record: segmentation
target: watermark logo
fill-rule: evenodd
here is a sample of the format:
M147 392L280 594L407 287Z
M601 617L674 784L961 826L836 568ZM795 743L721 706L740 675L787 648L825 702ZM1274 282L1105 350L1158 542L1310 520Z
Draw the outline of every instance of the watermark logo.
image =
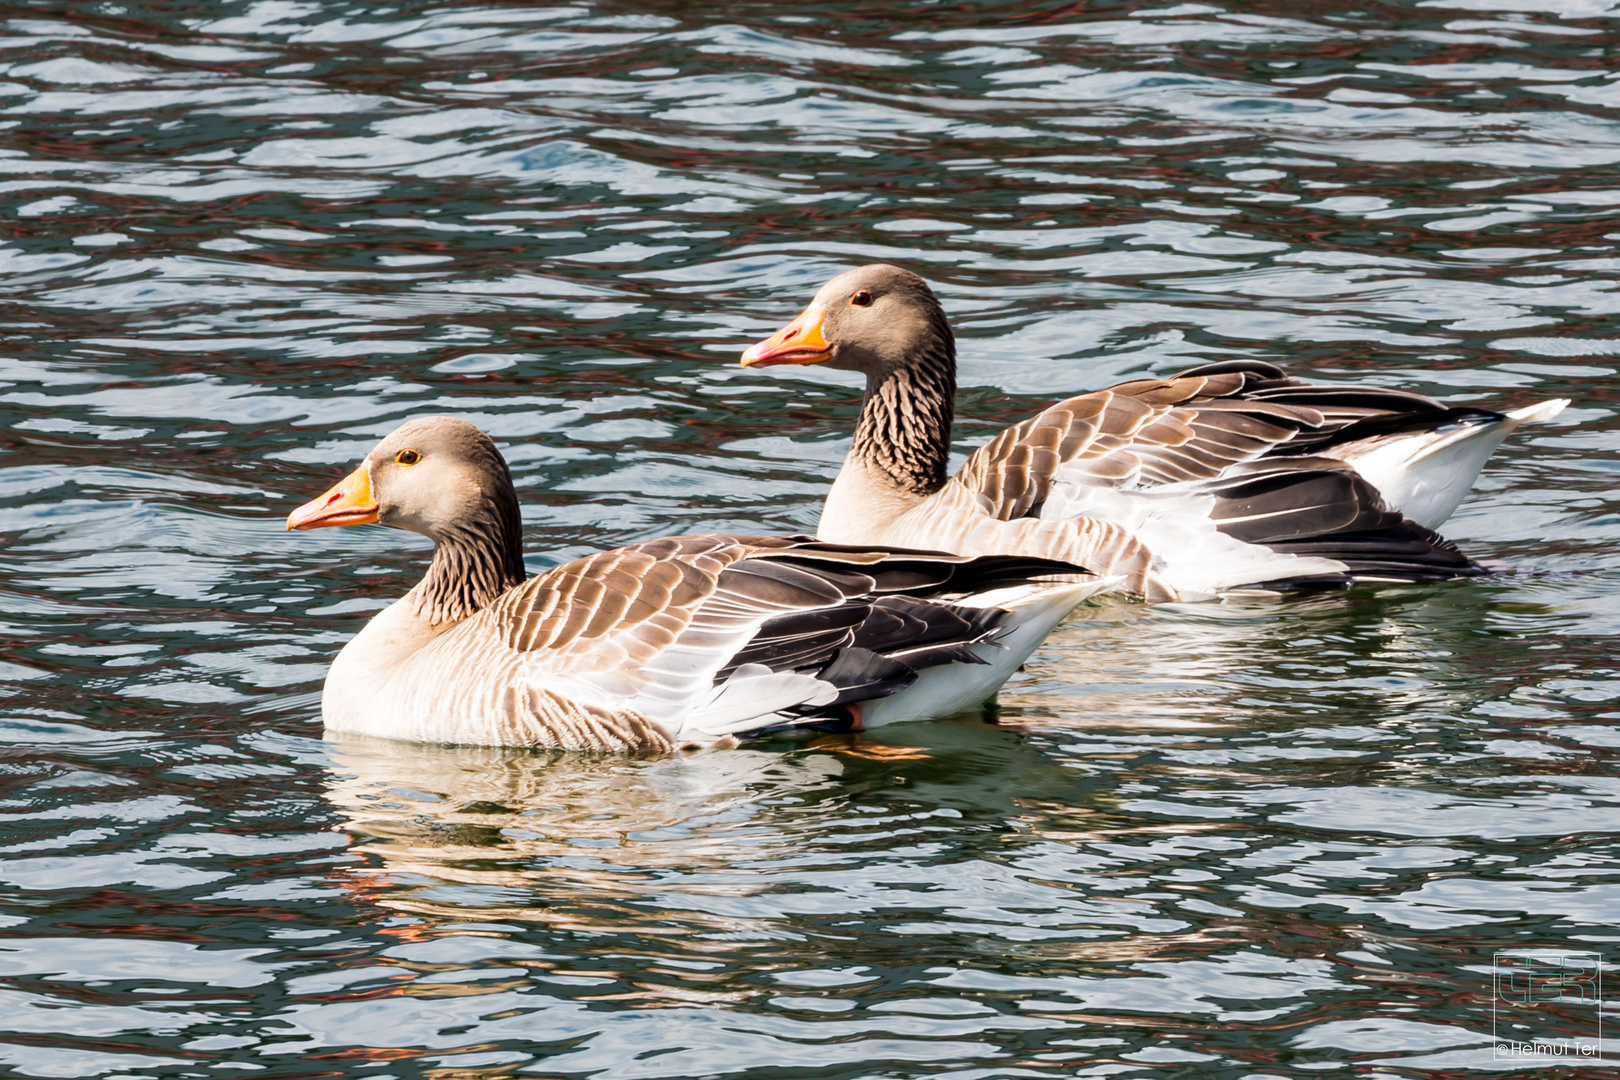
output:
M1523 1064L1577 1064L1603 1061L1603 973L1601 956L1594 952L1518 950L1495 953L1493 968L1493 1037L1495 1057Z

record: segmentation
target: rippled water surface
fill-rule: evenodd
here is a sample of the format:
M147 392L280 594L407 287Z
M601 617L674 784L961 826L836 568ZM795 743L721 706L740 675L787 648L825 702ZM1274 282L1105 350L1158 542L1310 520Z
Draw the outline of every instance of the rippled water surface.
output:
M26 1077L332 1076L997 1077L1500 1074L1491 1046L1493 953L1513 947L1594 950L1620 962L1620 609L1620 318L1620 13L1606 0L1430 0L1424 3L643 3L371 5L330 1L15 3L0 30L0 625L0 1067ZM1148 609L1111 602L1066 625L1000 698L999 716L649 760L321 741L317 694L329 657L425 565L421 539L377 528L285 535L280 522L407 415L455 412L498 436L522 489L531 568L663 532L809 530L858 406L851 377L812 369L737 370L737 351L782 323L835 270L875 259L908 264L933 280L961 333L963 450L1056 396L1233 356L1492 406L1569 396L1573 408L1507 444L1446 532L1506 574L1486 581ZM1530 1035L1592 1034L1592 1009L1547 1006Z

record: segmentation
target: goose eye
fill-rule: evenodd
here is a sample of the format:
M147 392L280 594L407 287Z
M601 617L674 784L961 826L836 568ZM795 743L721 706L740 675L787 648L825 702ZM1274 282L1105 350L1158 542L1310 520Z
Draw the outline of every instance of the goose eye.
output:
M861 290L854 293L850 301L853 306L867 307L871 305L873 301L873 296L868 290Z
M407 448L400 451L396 454L396 462L404 466L412 466L418 463L421 459L421 455L417 450Z

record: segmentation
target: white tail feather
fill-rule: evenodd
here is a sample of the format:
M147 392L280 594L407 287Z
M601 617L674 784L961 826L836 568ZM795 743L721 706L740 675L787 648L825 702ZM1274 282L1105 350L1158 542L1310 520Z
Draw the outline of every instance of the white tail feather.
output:
M1335 448L1324 454L1346 462L1377 489L1387 505L1423 527L1437 529L1454 511L1469 492L1490 455L1508 434L1523 423L1544 421L1557 415L1570 403L1566 399L1553 399L1507 412L1500 421L1465 425L1445 431L1413 433L1372 439Z
M1550 399L1536 404L1507 411L1505 415L1518 423L1529 423L1546 421L1556 417L1571 403L1569 399Z

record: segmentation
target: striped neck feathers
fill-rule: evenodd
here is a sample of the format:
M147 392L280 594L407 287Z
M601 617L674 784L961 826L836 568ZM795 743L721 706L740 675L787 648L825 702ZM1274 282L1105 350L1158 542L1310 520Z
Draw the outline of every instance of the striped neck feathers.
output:
M905 363L868 373L866 393L850 453L871 468L888 476L903 493L927 497L945 484L950 450L956 388L954 339L941 311L933 324L924 347L908 356Z
M482 499L475 512L435 535L436 546L431 566L421 582L411 592L414 612L435 626L468 618L526 579L521 547L521 517L516 497L509 481L503 490Z

